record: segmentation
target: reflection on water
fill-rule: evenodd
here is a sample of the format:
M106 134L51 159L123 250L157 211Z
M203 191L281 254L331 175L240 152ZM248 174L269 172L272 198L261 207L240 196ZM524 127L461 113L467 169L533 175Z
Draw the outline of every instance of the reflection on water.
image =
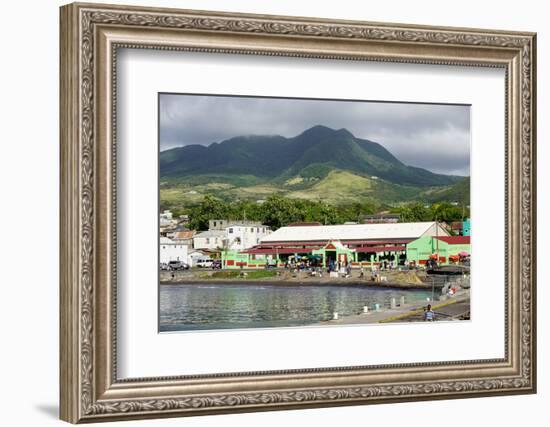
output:
M407 303L423 300L431 296L431 291L419 290L385 289L354 286L266 285L246 284L180 284L174 285L160 286L160 331L176 331L247 328L297 326L312 324L331 319L334 312L338 312L340 316L362 313L364 306L372 307L377 303L384 307L388 307L393 296L399 301L399 297L405 295Z

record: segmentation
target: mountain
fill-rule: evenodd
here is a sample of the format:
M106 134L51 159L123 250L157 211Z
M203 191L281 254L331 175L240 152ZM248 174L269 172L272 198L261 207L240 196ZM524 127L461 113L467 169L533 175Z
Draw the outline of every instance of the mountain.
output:
M422 192L419 196L419 199L428 203L434 203L446 201L451 201L460 203L466 205L466 206L470 204L470 181L469 177L466 177L449 186L437 187L431 188Z
M161 179L175 180L211 176L230 175L236 178L245 176L258 179L256 183L269 181L281 184L293 179L318 180L325 178L331 171L338 170L347 171L369 179L381 179L393 184L422 187L443 186L452 185L462 177L436 174L424 169L406 165L400 161L381 145L375 142L358 138L345 129L336 130L320 125L313 127L294 137L288 138L281 136L240 136L207 146L199 145L189 145L160 152L160 171Z

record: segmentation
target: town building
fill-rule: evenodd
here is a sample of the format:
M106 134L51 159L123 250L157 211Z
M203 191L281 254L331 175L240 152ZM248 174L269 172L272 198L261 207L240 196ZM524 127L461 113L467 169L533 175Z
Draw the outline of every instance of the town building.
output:
M248 249L222 252L222 259L226 268L248 267L253 268L274 262L282 267L287 261L301 257L307 257L316 258L324 267L335 262L346 263L351 262L353 266L363 266L377 265L384 263L392 263L397 264L406 262L407 254L406 249L408 244L424 236L449 236L448 232L437 222L417 222L413 223L393 223L315 226L303 226L283 227L262 238L259 244Z
M210 220L209 221L209 225L208 229L211 230L223 231L228 226L230 221L226 219L212 219Z
M262 238L271 233L271 229L267 226L257 221L237 220L217 219L209 220L209 230L198 234L194 236L194 249L214 250L219 249L239 251L252 247L260 243Z
M160 227L165 227L173 225L177 222L173 219L173 215L171 211L169 210L164 210L159 216L159 223Z
M271 229L267 226L263 225L259 222L251 223L252 222L246 223L239 222L235 223L230 223L225 229L227 241L224 248L231 250L239 251L253 247L257 245L266 237L271 233Z
M469 236L470 234L470 219L468 218L462 221L455 221L451 223L451 228L454 235L465 236Z
M160 244L159 253L160 263L168 263L171 261L181 261L187 263L188 253L188 245L177 243L170 239L165 237L160 237Z
M435 257L439 264L448 264L451 262L457 262L461 257L465 257L470 255L471 248L470 243L470 236L423 236L407 244L406 256L408 261L418 264L425 264L428 259Z
M468 218L463 221L462 235L465 236L470 236L471 230L471 223L470 218Z
M196 233L196 231L192 230L184 230L180 231L175 231L173 235L172 240L176 243L184 244L189 246L190 247L194 246L193 245L193 239Z
M243 226L266 227L262 223L258 221L244 220L239 220L217 219L209 219L209 225L208 230L224 230L231 225Z
M400 214L395 214L387 212L382 212L377 214L365 215L363 218L363 223L367 224L386 223L398 223L400 219Z
M200 250L217 251L224 248L224 240L226 237L226 230L207 230L209 231L199 232L193 236L193 248Z

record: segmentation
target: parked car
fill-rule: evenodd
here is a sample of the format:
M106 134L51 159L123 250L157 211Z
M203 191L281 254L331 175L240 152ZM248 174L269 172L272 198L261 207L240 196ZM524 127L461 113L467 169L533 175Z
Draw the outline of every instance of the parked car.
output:
M265 268L268 269L272 269L277 268L277 261L275 260L268 260L265 265Z
M179 270L185 270L189 269L189 265L181 261L171 260L173 261L169 261L168 265L170 270L174 271Z
M213 265L213 260L211 259L200 259L196 261L196 263L197 267L202 268L211 268Z
M220 269L222 268L222 264L221 260L217 259L218 260L213 260L212 267L214 269Z
M160 263L160 270L162 271L166 271L170 270L170 268L168 264L166 263Z

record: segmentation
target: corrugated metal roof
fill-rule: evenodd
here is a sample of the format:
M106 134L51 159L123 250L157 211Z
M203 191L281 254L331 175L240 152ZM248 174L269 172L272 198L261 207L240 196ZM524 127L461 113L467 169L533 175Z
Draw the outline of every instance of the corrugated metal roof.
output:
M436 224L435 222L416 222L412 223L392 223L370 224L344 225L312 226L303 226L283 227L262 239L260 243L295 241L305 241L352 240L389 239L406 238L415 239L420 237ZM440 226L439 234L445 233Z
M190 239L195 235L195 231L194 230L188 231L180 231L175 233L174 238L175 239L183 240L186 239Z

